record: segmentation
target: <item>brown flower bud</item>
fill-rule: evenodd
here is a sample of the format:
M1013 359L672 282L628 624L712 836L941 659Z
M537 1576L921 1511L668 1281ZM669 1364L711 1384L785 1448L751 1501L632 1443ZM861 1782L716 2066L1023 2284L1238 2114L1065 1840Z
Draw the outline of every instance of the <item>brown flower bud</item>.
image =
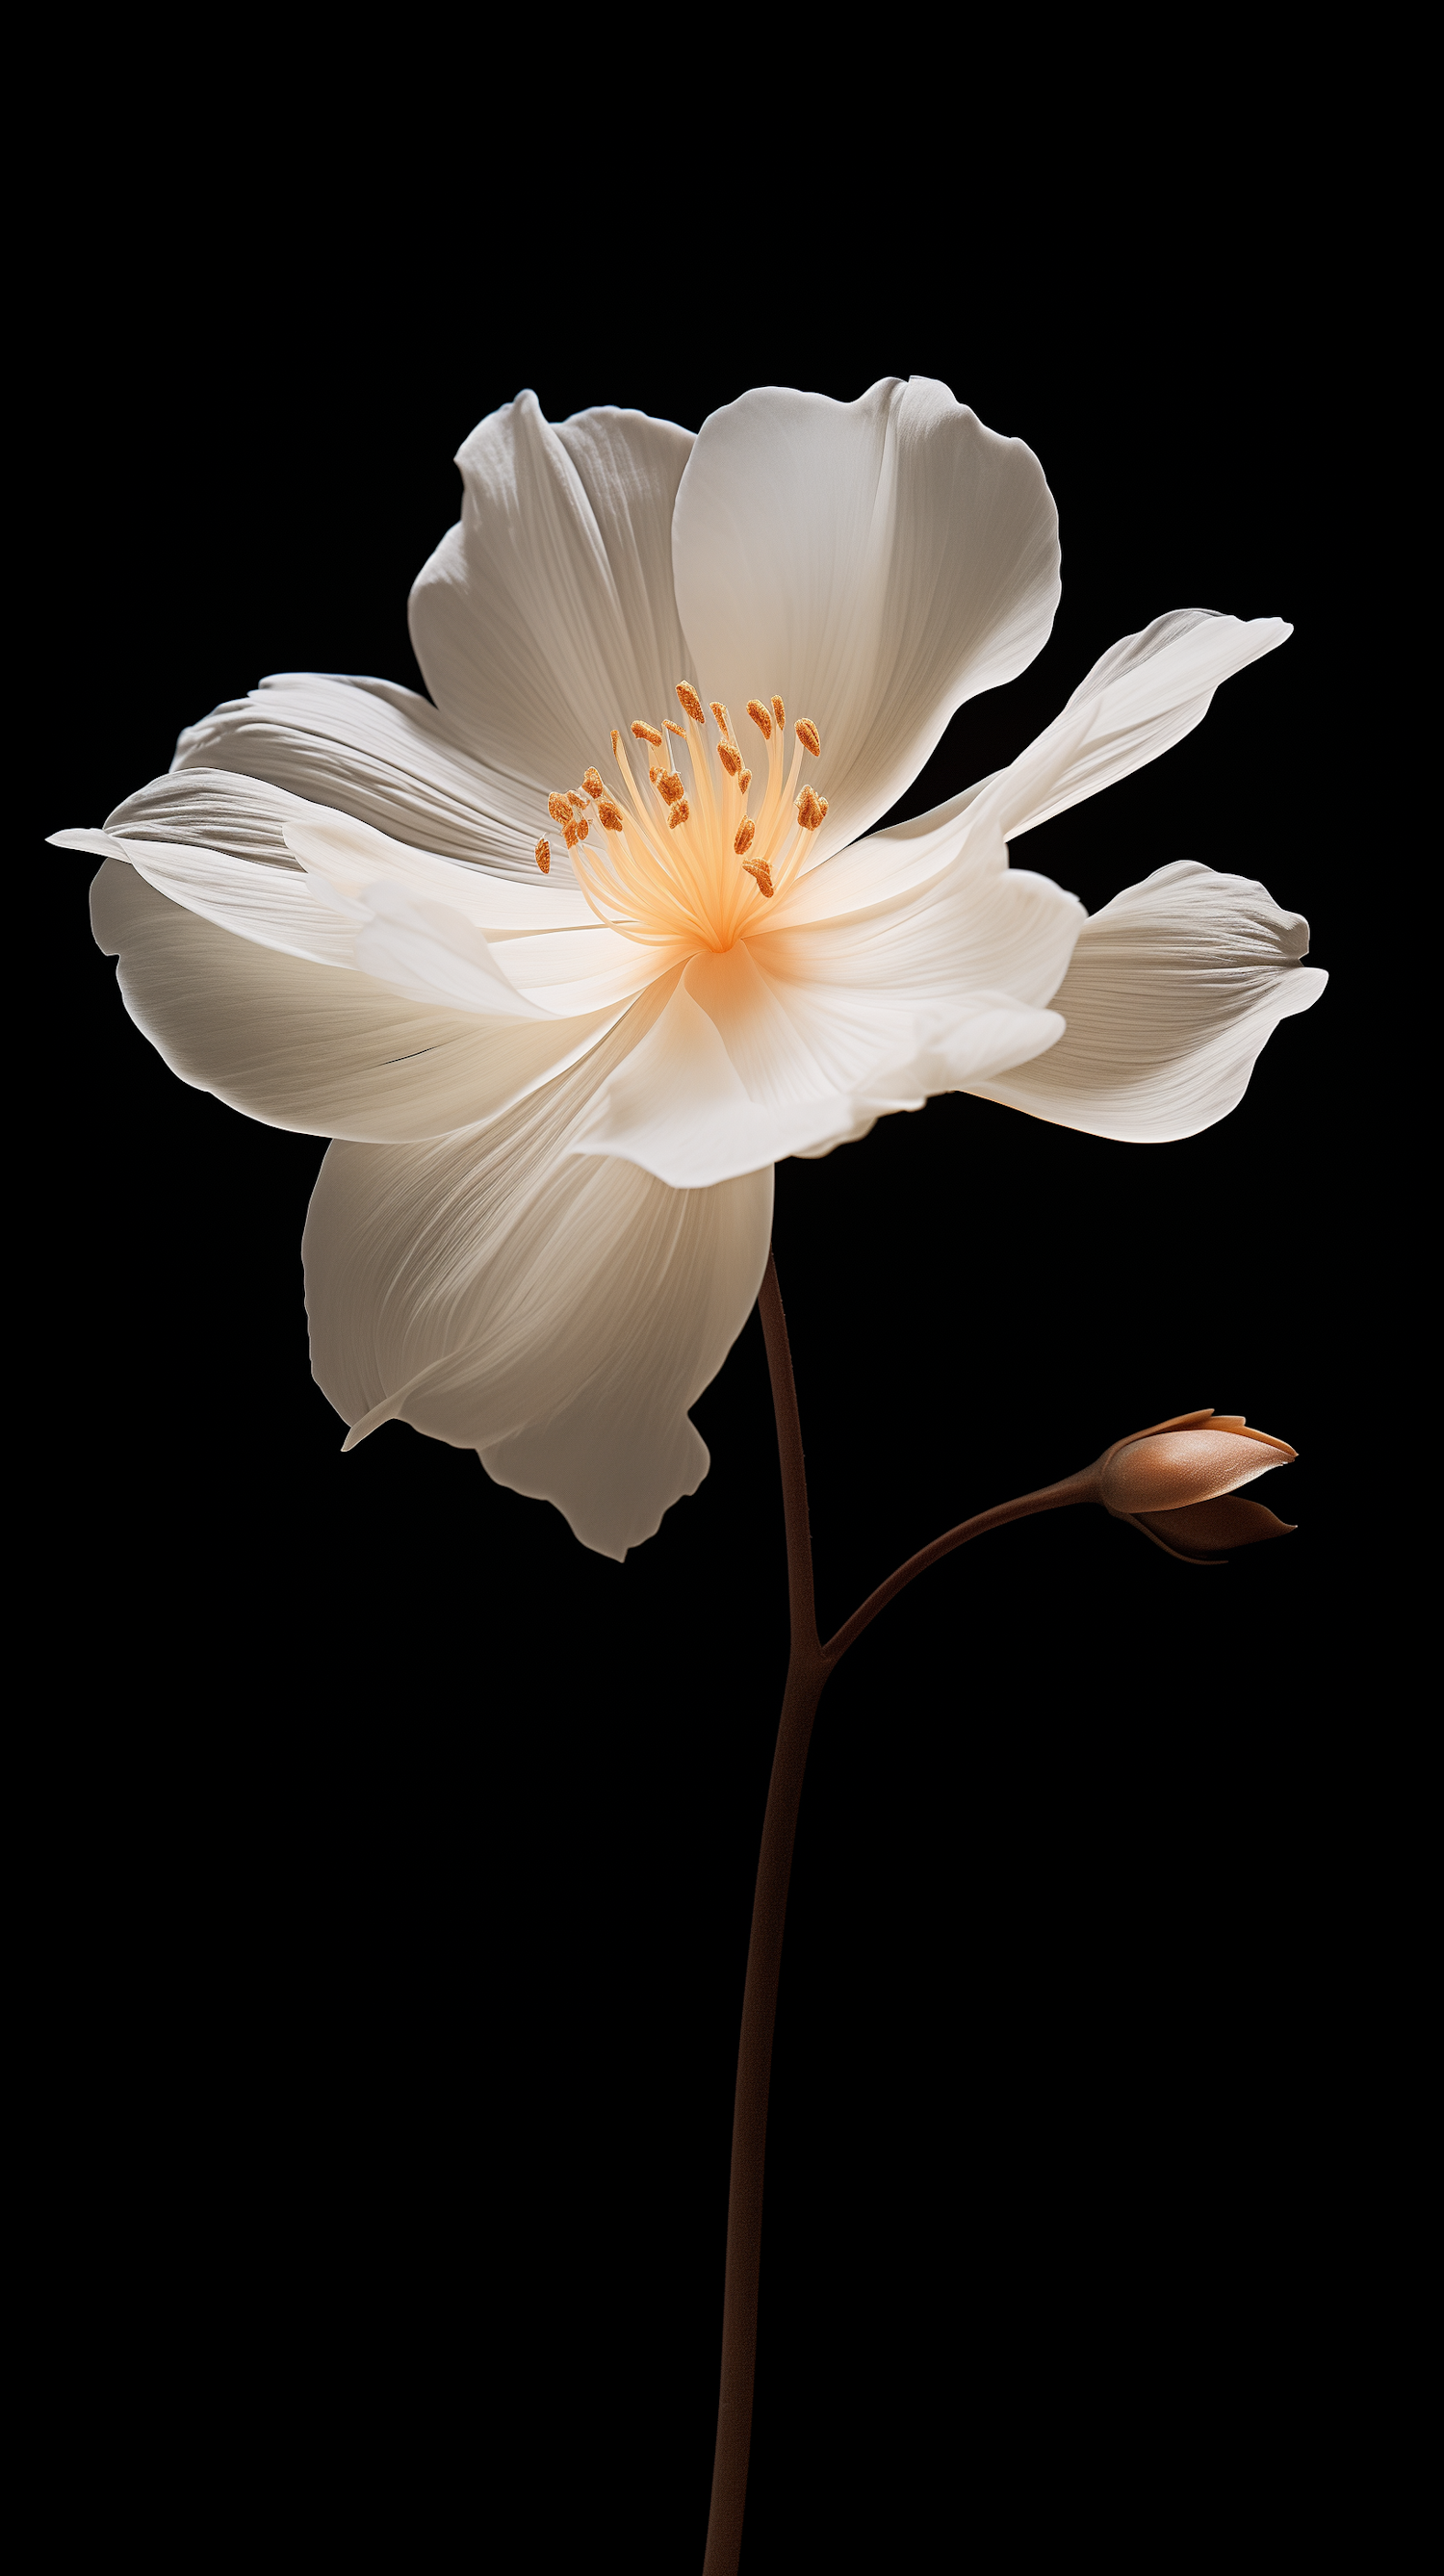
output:
M1248 1427L1242 1417L1215 1415L1211 1410L1171 1420L1114 1444L1095 1465L1096 1497L1114 1516L1129 1521L1165 1551L1189 1563L1218 1563L1232 1549L1286 1532L1290 1527L1262 1505L1239 1498L1236 1489L1275 1466L1292 1462L1297 1454L1287 1443Z

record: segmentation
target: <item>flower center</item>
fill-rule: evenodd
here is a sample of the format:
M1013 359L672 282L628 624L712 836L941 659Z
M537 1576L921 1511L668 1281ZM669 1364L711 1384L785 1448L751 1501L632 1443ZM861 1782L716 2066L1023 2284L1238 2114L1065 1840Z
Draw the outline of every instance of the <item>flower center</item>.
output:
M804 755L821 756L819 729L809 718L796 722L790 767L787 762L785 710L781 698L748 700L746 714L765 744L767 772L754 812L749 810L757 748L746 754L735 738L728 710L718 701L710 705L720 738L709 746L706 711L696 691L683 681L675 692L686 723L632 721L630 752L616 729L610 737L619 783L609 788L596 768L587 769L580 788L550 794L547 811L561 828L579 884L599 921L640 943L728 950L797 876L810 838L827 813L827 799L797 785ZM551 844L544 837L536 843L537 865L548 874Z

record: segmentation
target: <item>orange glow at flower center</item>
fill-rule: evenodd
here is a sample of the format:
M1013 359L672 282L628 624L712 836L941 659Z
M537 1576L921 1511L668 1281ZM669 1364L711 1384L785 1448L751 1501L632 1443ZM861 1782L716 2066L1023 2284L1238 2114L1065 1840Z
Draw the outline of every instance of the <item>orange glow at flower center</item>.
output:
M804 756L820 757L821 737L811 718L795 723L792 763L786 764L784 701L749 699L746 714L765 744L767 773L755 813L749 810L754 772L722 703L710 704L720 737L709 749L706 708L685 681L675 688L684 723L632 721L630 750L619 730L610 735L619 784L609 788L596 768L587 769L580 787L550 794L548 813L561 830L579 884L599 921L638 942L661 947L729 949L794 879L827 809L827 800L798 782ZM551 845L545 837L536 844L537 865L549 873Z

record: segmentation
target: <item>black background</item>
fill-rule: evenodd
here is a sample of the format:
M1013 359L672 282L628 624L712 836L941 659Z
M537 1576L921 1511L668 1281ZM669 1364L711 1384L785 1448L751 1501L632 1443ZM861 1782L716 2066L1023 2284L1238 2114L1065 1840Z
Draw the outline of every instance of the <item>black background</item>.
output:
M1090 906L1179 857L1253 875L1310 920L1329 993L1274 1036L1235 1115L1189 1143L1127 1149L954 1097L777 1178L775 1242L803 1409L823 1633L904 1555L963 1514L1076 1467L1125 1431L1197 1404L1244 1412L1302 1453L1261 1492L1299 1531L1220 1572L1182 1568L1098 1513L1023 1524L948 1562L875 1625L825 1695L801 1814L775 2060L747 2570L1027 2565L1084 2539L1140 2566L1210 2561L1340 2510L1360 2233L1348 2224L1347 2106L1369 2080L1370 1817L1348 1680L1358 1577L1338 1367L1361 1390L1354 1246L1387 1197L1351 1077L1358 963L1333 799L1340 758L1337 554L1320 545L1320 422L1332 416L1345 276L1314 172L1243 191L1269 147L1246 122L1166 209L1098 155L1023 213L995 174L869 168L866 195L813 194L800 127L775 198L671 159L655 209L637 158L487 162L440 201L375 158L381 96L307 182L305 114L290 100L255 171L194 141L161 171L89 174L39 276L33 689L19 870L40 904L48 1025L25 1127L47 1349L20 1508L39 1542L26 2057L46 2303L36 2371L76 2440L55 2529L94 2511L192 2565L367 2543L401 2566L699 2566L710 2485L732 2078L753 1869L787 1649L780 1493L757 1319L696 1409L712 1473L622 1568L582 1552L552 1509L493 1488L475 1461L393 1424L353 1454L309 1374L298 1245L323 1143L263 1129L175 1080L131 1024L87 927L88 861L39 846L167 768L178 729L273 670L372 672L420 687L404 623L408 584L459 507L453 452L474 421L530 383L549 417L614 400L684 422L768 379L853 398L880 374L930 373L1038 453L1061 511L1064 599L1051 642L1022 680L963 709L902 810L922 811L1023 748L1109 643L1176 605L1290 617L1294 639L1228 685L1185 744L1019 847ZM480 110L459 91L441 158Z

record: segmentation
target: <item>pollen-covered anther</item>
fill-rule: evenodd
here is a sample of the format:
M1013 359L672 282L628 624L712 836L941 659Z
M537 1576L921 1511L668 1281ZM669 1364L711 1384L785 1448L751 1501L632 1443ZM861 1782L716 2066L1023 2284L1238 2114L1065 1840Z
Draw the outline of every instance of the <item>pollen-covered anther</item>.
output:
M815 830L821 825L827 811L827 801L818 797L810 787L802 792L797 805L797 822L803 830Z
M568 802L576 813L584 813L589 800L586 794L579 791L568 791Z
M695 722L700 724L705 722L705 712L702 701L696 691L685 683L676 683L675 694L685 713Z
M732 731L728 709L720 702L713 700L710 704L712 713L724 737L730 739Z
M648 771L649 782L655 785L659 780L661 773L657 765L651 764Z
M587 839L589 832L589 821L583 818L578 820L575 829L577 838L583 842Z
M568 850L574 849L578 844L581 834L576 826L569 822L564 827L564 841Z
M729 775L737 778L742 768L742 759L734 744L728 740L724 740L717 745L718 759Z
M633 720L630 729L633 737L640 742L644 741L654 748L661 748L664 737L659 730L640 720Z
M809 719L800 719L794 727L797 738L804 748L815 757L820 756L821 750L820 736L816 725Z
M664 731L672 734L680 739L686 740L685 729L669 719L663 719Z
M765 739L770 741L772 732L772 718L766 707L756 699L750 699L747 703L747 713L761 731Z
M668 816L669 827L675 827L688 821L690 809L687 799L683 797L671 807Z
M739 792L745 796L751 786L753 774L749 769L743 768L738 779Z
M566 794L554 792L548 795L547 810L553 821L564 827L571 822L571 807Z
M538 839L535 848L536 863L543 876L549 874L551 859L549 840L543 837Z
M625 828L625 818L621 810L613 800L604 796L598 801L598 819L603 830L612 833L622 833Z
M772 897L774 890L769 863L765 860L749 861L744 862L745 872L753 876L761 893L768 898Z
M683 781L677 771L665 771L658 776L657 783L659 794L669 806L676 803L684 794Z
M774 695L771 700L772 712L779 731L785 730L785 712L783 700L778 696Z
M604 791L604 783L598 770L594 767L590 767L583 774L582 785L592 799L600 798Z
M744 818L734 838L734 854L743 858L755 839L755 824L751 818Z

